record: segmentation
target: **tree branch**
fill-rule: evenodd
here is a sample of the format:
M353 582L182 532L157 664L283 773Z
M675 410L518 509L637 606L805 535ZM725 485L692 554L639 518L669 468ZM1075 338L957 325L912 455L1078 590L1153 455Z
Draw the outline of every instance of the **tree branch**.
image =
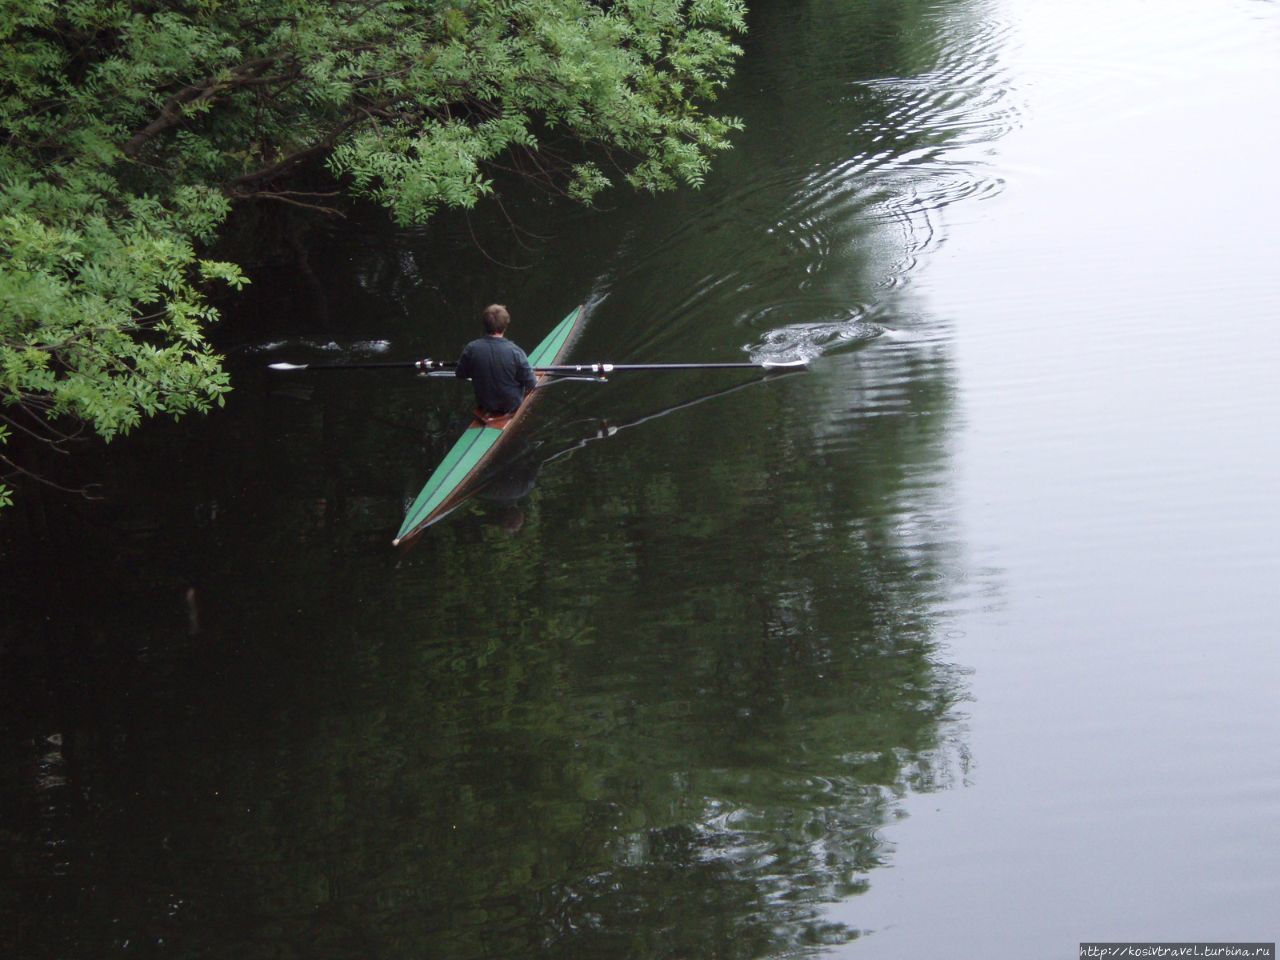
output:
M179 90L166 101L159 114L150 124L138 131L123 145L122 152L131 160L137 156L145 144L158 134L180 122L188 106L209 100L226 91L263 82L261 75L279 59L273 56L253 59L231 68L226 78L212 77Z
M18 407L33 420L45 434L39 432L18 422L7 415L0 415L0 419L9 424L10 426L34 440L45 444L51 449L65 456L69 451L62 449L62 444L78 439L78 434L67 434L56 428L50 423L36 416L35 412L29 408L28 401L24 401Z
M294 199L295 196L331 196L337 194L317 194L299 193L295 191L280 191L280 192L260 190L246 195L244 199L261 200L272 200L342 218L346 216L344 212L338 208Z
M271 165L233 178L223 186L230 196L242 199L251 197L258 192L251 185L270 180L283 174L302 163L330 149L339 137L359 121L354 117L342 123L319 141L288 155Z
M27 470L7 456L0 455L0 460L9 465L12 469L8 476L15 474L20 474L34 481L67 493L79 494L87 499L105 499L101 496L90 492L93 490L102 488L100 483L92 483L76 488L67 487Z

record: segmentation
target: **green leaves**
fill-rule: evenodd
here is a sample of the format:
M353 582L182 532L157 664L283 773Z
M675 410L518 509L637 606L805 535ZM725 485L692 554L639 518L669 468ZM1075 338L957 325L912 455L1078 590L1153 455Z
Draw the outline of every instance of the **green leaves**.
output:
M441 206L468 207L493 190L487 167L514 153L531 174L584 202L612 183L599 166L605 158L633 185L654 191L703 182L711 154L726 147L737 122L702 115L694 101L713 97L726 81L739 50L728 37L744 27L742 3L734 0L695 3L672 0L635 0L603 7L585 0L493 0L443 8L426 32L415 33L383 51L393 59L403 55L411 82L379 81L361 89L362 94L396 104L392 118L376 117L332 152L329 169L350 181L355 191L387 206L400 223L422 222ZM545 148L574 143L580 159L567 161Z
M400 224L422 223L443 207L468 208L494 192L494 171L507 168L577 201L588 202L618 179L652 191L703 183L713 153L727 148L738 121L706 115L699 107L726 83L738 51L731 36L744 28L743 0L385 0L210 0L179 5L150 0L0 0L0 420L57 441L59 421L80 420L108 439L159 413L179 414L221 403L230 385L204 335L217 315L206 299L210 285L248 282L233 264L201 258L198 246L214 240L234 201L262 197L320 207L289 178L317 160L351 192L383 204Z
M197 259L191 238L209 234L228 206L225 199L206 190L177 190L168 204L153 196L102 196L70 175L62 189L15 180L0 187L0 247L9 252L0 269L0 415L10 418L13 408L26 408L28 430L66 417L86 422L107 440L136 426L144 415L204 409L221 400L230 385L204 338L204 329L216 315L204 298L203 281L217 280L239 288L246 280L234 264Z

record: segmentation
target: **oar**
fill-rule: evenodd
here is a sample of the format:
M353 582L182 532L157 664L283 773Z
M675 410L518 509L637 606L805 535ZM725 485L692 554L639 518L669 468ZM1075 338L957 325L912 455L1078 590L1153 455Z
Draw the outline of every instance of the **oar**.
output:
M604 363L539 366L533 368L535 373L555 375L578 374L606 374L614 372L689 370L743 369L765 370L797 368L807 366L808 360L784 361L697 363L636 363L628 364ZM424 359L418 361L306 364L279 362L268 365L271 370L281 371L380 369L402 368L427 372L456 370L457 363Z
M767 370L807 366L808 360L788 361L693 363L600 363L573 365L559 365L534 367L535 372L551 374L568 374L579 373L606 374L614 372L645 371L739 369ZM440 367L456 368L456 364L440 365Z
M277 371L336 370L382 369L404 368L402 369L421 368L422 361L400 361L378 362L333 363L307 364L295 364L284 362L270 363L267 368Z

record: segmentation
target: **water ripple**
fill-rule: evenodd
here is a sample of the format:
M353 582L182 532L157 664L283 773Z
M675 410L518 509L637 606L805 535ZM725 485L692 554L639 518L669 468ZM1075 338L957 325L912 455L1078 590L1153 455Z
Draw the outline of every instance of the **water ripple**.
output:
M1011 41L1012 26L990 16L976 25L939 12L934 22L935 57L928 69L909 76L891 76L847 81L832 103L835 110L860 119L840 135L840 152L830 160L814 164L794 180L769 233L780 242L799 298L759 306L742 318L745 326L765 330L744 349L762 359L806 359L879 336L882 328L868 317L884 307L848 302L830 294L848 269L865 269L871 243L889 254L876 261L877 287L889 294L908 283L920 264L944 239L943 212L956 204L989 200L1002 194L1006 181L989 168L990 146L1020 125L1022 113L1013 83L1001 61Z

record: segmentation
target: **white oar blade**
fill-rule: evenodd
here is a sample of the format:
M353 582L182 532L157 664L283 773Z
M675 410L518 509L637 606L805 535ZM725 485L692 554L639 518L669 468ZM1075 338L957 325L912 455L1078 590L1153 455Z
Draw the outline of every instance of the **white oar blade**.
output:
M307 369L307 364L293 364L285 362L276 362L268 365L269 369L284 371L294 371Z
M773 361L762 361L758 364L763 368L768 369L807 367L810 361L806 359L795 359L797 360Z

